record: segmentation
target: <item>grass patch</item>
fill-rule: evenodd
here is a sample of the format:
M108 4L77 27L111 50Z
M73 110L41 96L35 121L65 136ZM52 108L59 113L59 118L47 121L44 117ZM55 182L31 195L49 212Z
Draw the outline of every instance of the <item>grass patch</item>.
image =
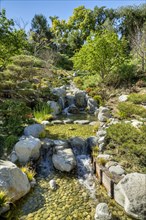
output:
M39 103L36 107L33 112L34 118L35 116L35 121L39 123L40 123L44 120L48 120L52 119L51 111L52 113L52 111L50 107L47 103Z
M36 174L36 172L28 166L24 166L20 168L22 172L24 172L27 176L29 181L32 181L34 177Z
M107 129L107 137L108 143L106 153L111 153L114 155L114 159L120 162L123 162L127 165L124 167L127 171L132 172L130 171L137 172L146 172L146 134L146 126L142 126L139 130L131 125L132 124L119 123L118 124L112 125Z
M130 102L121 102L120 104L119 102L117 109L118 107L118 116L122 119L131 118L137 116L144 118L146 118L146 109L144 107L134 104Z
M46 129L47 133L46 136L50 137L48 138L57 139L68 139L72 137L77 136L84 138L87 138L96 134L93 131L92 126L88 125L69 124L64 124L66 125L61 125L57 126L59 125L47 126Z
M128 96L128 101L129 101L135 104L141 104L146 103L146 94L142 94L132 93Z
M0 191L0 207L2 207L6 205L8 203L9 199L6 192L4 191Z

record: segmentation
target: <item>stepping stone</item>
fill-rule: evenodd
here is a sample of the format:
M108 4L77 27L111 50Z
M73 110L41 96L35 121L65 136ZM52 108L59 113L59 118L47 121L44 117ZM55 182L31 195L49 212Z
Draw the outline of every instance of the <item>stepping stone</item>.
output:
M63 121L59 120L54 120L50 123L53 124L63 124Z
M88 120L76 120L75 119L74 124L79 124L84 125L85 124L89 124L91 122Z
M72 124L73 122L73 120L71 119L67 119L63 120L63 123L66 124Z

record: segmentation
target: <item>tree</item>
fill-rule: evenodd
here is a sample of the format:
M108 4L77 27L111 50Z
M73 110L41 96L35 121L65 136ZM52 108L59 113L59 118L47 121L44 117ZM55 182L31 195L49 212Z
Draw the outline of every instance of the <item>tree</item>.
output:
M48 22L45 16L41 14L37 15L35 15L33 19L32 18L30 33L30 40L32 44L33 48L33 54L36 56L38 56L42 51L43 50L47 48L51 44L51 40L52 36Z
M6 15L6 11L3 9L0 16L0 68L2 69L6 67L7 63L9 63L10 57L15 55L23 53L28 49L28 45L27 38L25 31L21 29L20 30L16 30L16 29L14 26L14 21L11 19L7 19Z
M98 8L97 6L93 9L95 10L87 9L83 6L79 6L79 7L74 9L72 16L69 17L68 21L63 20L59 20L59 18L57 17L51 17L52 25L52 26L51 30L54 36L53 41L57 46L57 48L59 52L69 54L67 55L72 56L75 52L79 50L85 42L87 38L91 33L92 32L96 32L106 28L103 25L107 19L107 17L113 26L115 15L114 10L112 9L107 9L104 7Z
M84 71L88 71L91 74L98 74L99 75L101 80L105 82L111 77L111 76L126 59L125 50L126 46L126 42L124 39L122 40L119 39L117 34L113 32L107 31L103 31L100 33L98 33L90 36L87 41L80 50L80 51L76 53L72 59L74 64L74 68L78 70Z

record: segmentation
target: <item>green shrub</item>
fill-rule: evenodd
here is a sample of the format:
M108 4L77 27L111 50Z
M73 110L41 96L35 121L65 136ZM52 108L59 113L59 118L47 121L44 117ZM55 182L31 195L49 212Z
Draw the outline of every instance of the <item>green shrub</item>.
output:
M104 158L98 158L97 160L97 164L98 163L103 166L105 166L105 165L107 162L108 161Z
M67 55L59 53L57 53L57 57L56 66L67 70L72 70L73 66L73 63L72 62Z
M11 135L7 137L6 138L4 142L4 145L7 151L7 153L10 153L15 144L18 140L18 137L14 135Z
M119 110L118 114L120 118L130 118L134 116L135 115L139 116L143 118L146 118L146 109L144 107L134 104L130 102L122 102L118 104L118 112Z
M129 101L135 104L139 104L146 103L146 94L142 94L132 93L128 96L128 101Z
M0 157L3 155L4 151L4 143L5 137L1 135L0 136ZM1 130L0 132L2 132Z
M99 95L95 95L93 98L97 103L98 106L102 106L103 105L103 101L101 96Z
M3 123L3 129L5 133L6 131L8 135L9 134L20 135L23 129L24 125L30 121L29 115L31 114L31 110L29 107L28 108L24 102L16 100L5 100L1 105L1 115Z
M73 81L77 87L81 88L83 84L83 79L82 78L78 76L79 77L75 77Z
M128 142L133 141L131 142L136 142L138 137L140 134L141 133L137 130L138 129L134 127L129 123L118 123L114 125L111 125L107 130L107 139L111 140L110 141L110 145L118 146L119 145L123 144L124 142Z
M124 160L131 161L132 159L132 166L129 168L134 170L133 171L143 172L145 170L146 160L146 133L146 127L145 125L138 129L134 127L130 124L120 123L116 123L118 124L111 125L107 130L107 150L113 151L112 152L112 154L115 154L115 159L120 161L124 159Z

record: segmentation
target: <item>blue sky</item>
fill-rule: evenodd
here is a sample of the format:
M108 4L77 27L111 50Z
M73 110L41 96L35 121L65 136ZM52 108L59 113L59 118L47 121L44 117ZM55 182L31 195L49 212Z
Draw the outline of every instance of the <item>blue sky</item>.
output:
M60 19L67 19L72 15L73 11L73 9L81 5L85 5L86 9L87 8L93 9L96 5L100 7L105 6L109 8L116 8L121 6L130 5L138 5L144 3L146 3L146 0L95 0L97 1L91 0L85 0L87 1L81 0L82 1L74 0L75 1L69 0L51 0L24 0L26 1L20 0L0 0L0 9L5 8L6 10L6 14L8 18L12 18L16 20L23 19L24 22L28 22L28 24L26 28L28 30L30 27L31 21L35 14L41 14L45 15L49 22L49 16L53 16L55 15L59 16Z

